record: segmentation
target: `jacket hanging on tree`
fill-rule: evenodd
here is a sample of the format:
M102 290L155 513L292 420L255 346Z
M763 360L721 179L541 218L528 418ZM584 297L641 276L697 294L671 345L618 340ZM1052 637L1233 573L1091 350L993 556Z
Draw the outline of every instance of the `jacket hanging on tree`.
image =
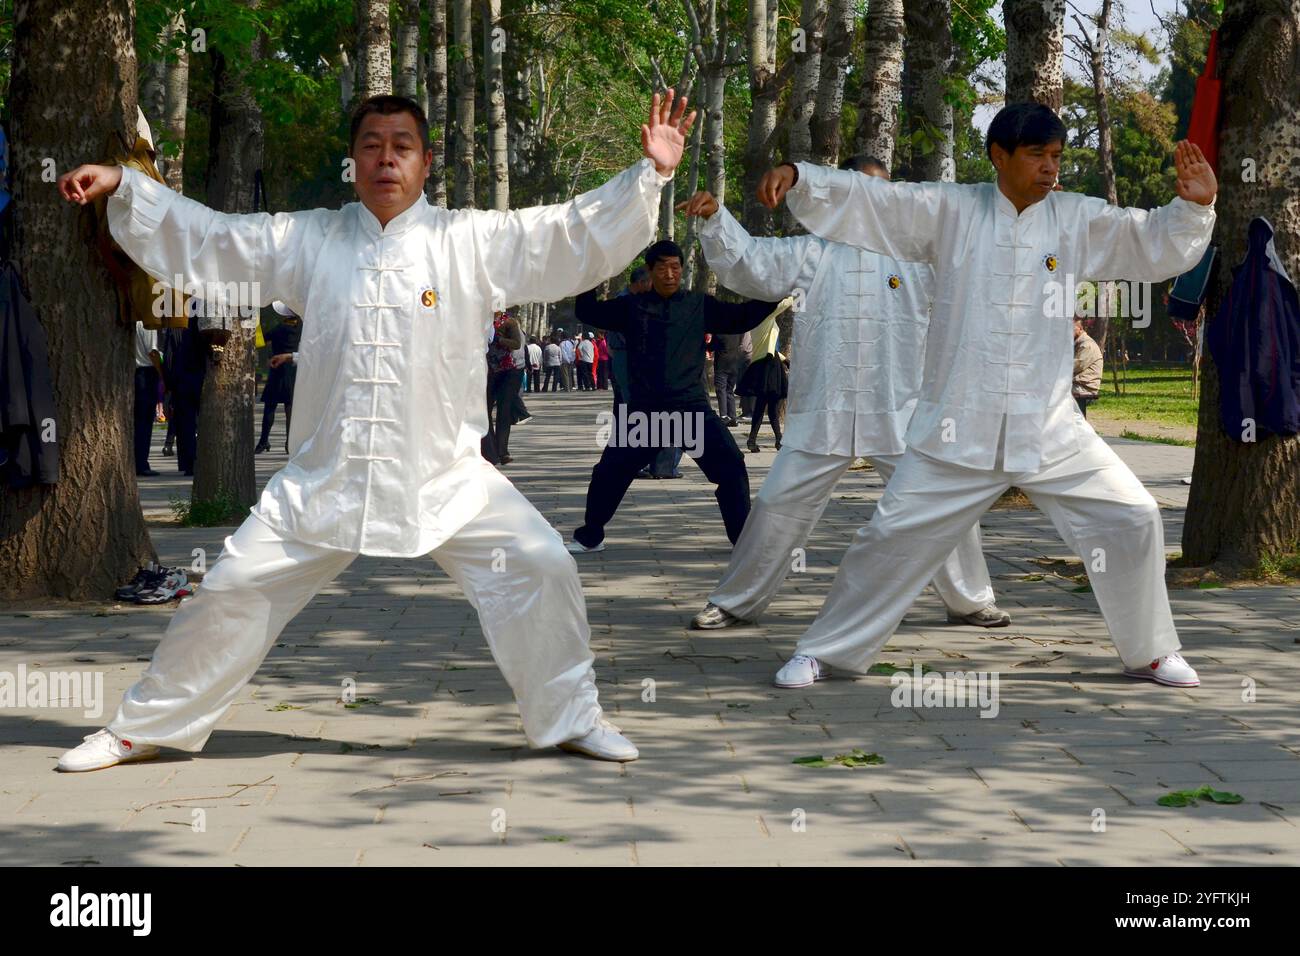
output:
M59 453L56 410L48 361L48 348L45 332L22 290L13 262L5 262L0 268L0 473L6 486L15 490L37 484L53 484L59 479Z
M1226 435L1240 442L1249 434L1248 420L1253 421L1255 439L1268 434L1289 435L1300 433L1300 299L1274 248L1274 229L1268 220L1258 216L1248 226L1248 251L1242 262L1233 269L1233 282L1213 322L1207 328L1206 341L1219 373L1221 422Z

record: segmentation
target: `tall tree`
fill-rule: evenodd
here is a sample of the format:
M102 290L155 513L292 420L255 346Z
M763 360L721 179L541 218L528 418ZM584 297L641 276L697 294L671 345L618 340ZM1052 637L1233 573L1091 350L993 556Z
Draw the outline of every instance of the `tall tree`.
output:
M865 23L864 74L861 80L858 123L855 139L855 151L875 156L892 169L895 141L898 134L898 110L901 99L905 30L903 0L872 0L868 7Z
M749 15L746 30L751 103L744 167L743 223L753 235L766 235L772 231L772 215L758 200L756 194L758 180L771 165L774 134L776 126L778 103L783 77L777 72L777 53L772 21L778 9L778 0L748 0Z
M456 77L455 156L453 203L457 208L472 208L475 204L474 138L475 126L475 71L473 55L472 0L453 0Z
M1112 0L1102 0L1100 11L1093 20L1093 34L1089 33L1082 20L1075 14L1075 20L1081 30L1081 36L1075 38L1086 58L1091 76L1097 117L1098 159L1102 175L1103 188L1108 202L1118 204L1116 185L1109 99L1106 75L1106 56L1112 6ZM1060 100L1054 108L1060 112Z
M397 60L395 66L394 93L418 101L419 73L419 44L421 11L420 0L401 0L401 16L397 32Z
M429 68L426 81L429 105L430 135L433 157L427 191L430 203L443 207L447 205L446 171L448 100L447 7L447 0L429 0L430 35L429 40Z
M1296 132L1300 124L1300 0L1226 0L1219 36L1220 76L1223 81L1219 146L1220 191L1217 201L1216 239L1222 264L1237 264L1245 255L1248 224L1256 217L1266 217L1276 229L1275 249L1292 280L1300 276L1300 165L1296 161ZM1193 566L1252 567L1267 557L1300 550L1300 437L1256 436L1254 441L1241 441L1247 425L1232 423L1231 434L1225 434L1220 414L1221 378L1239 373L1207 362L1204 369L1194 470L1183 536L1184 560ZM1207 299L1207 316L1215 317L1232 280L1231 269L1222 267Z
M795 61L794 76L790 97L786 159L791 162L807 161L812 154L812 122L816 106L827 11L827 0L802 0L799 24L802 33L801 42L792 46L792 55ZM787 213L787 223L793 222L793 216Z
M854 32L854 3L850 0L830 0L824 45L812 126L812 162L821 165L832 165L837 161L840 150L840 132L846 75L852 55Z
M252 423L255 405L255 378L254 329L245 329L236 307L249 304L251 290L240 290L242 302L226 303L229 337L220 351L215 350L204 381L198 420L199 441L196 455L192 505L209 504L215 508L228 507L232 519L256 502ZM259 60L265 59L266 37L258 30L247 47L239 47L233 36L227 43L217 36L209 49L214 84L209 109L209 143L207 175L207 205L219 211L246 213L254 210L255 181L262 165L264 134L262 111L250 87L249 77ZM235 0L250 12L257 10L260 0ZM203 304L209 312L224 305L210 299Z
M110 134L134 142L137 106L134 19L132 0L29 0L16 6L13 61L9 100L11 165L15 208L14 258L46 335L57 417L52 438L59 442L61 470L58 484L0 491L0 594L7 599L54 597L73 599L105 598L142 563L155 558L141 511L131 451L131 407L134 331L119 323L115 293L92 237L92 211L74 208L61 199L50 175L102 157ZM69 43L94 23L94 42Z
M1003 16L1006 32L1006 103L1035 102L1048 106L1059 113L1062 107L1064 74L1063 65L1065 0L1003 0Z
M682 0L690 25L690 42L700 73L703 95L701 122L697 122L701 137L700 145L707 165L705 189L712 193L720 204L724 202L726 191L726 149L724 135L724 105L727 80L737 63L735 52L736 45L729 35L729 24L725 3L720 6L718 0ZM685 272L692 272L692 289L713 288L716 281L711 269L695 269L697 250L692 242L694 223L688 218L686 251L689 261Z
M356 23L357 39L356 72L354 94L358 102L371 96L393 93L390 14L388 0L356 0Z
M505 30L501 25L501 0L483 0L484 84L488 134L489 206L502 211L509 209L509 168L507 152L507 130L502 57L506 42Z
M950 24L951 0L904 0L906 30L904 95L906 99L911 155L908 179L923 181L953 181L956 175L953 155L953 109L945 94L954 56Z
M165 128L167 136L167 157L162 171L167 184L179 193L183 188L183 172L185 139L188 108L189 66L189 45L183 13L177 12L172 22L171 38L172 42L171 52L167 65L165 85Z

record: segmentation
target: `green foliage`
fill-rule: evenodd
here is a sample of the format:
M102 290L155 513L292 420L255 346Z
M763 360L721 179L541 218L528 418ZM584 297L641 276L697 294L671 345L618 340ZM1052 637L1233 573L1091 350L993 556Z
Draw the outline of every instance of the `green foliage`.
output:
M885 764L884 758L876 753L868 753L858 748L854 748L849 754L839 754L829 758L819 755L814 755L797 758L791 762L801 766L818 768L836 765L852 768Z
M1184 807L1198 805L1197 800L1205 800L1218 804L1238 804L1243 802L1243 797L1239 794L1223 791L1218 791L1207 785L1194 790L1173 791L1157 799L1156 804L1167 807Z
M186 499L174 495L169 498L169 506L180 525L188 527L208 527L232 524L242 519L245 509L239 506L231 494L222 494L213 499L198 500Z

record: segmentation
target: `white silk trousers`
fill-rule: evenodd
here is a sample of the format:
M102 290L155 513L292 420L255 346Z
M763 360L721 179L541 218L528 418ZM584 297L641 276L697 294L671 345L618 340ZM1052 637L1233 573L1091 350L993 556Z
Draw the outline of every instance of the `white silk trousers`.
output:
M585 605L576 564L559 534L506 478L484 461L481 474L489 502L479 514L430 555L461 588L475 608L493 656L516 697L528 743L544 748L591 731L600 715ZM127 691L109 730L132 741L193 751L200 750L227 709L264 660L283 628L319 591L353 562L357 554L289 540L251 514L231 536L194 596L181 603L143 676Z
M770 603L793 564L793 549L803 547L830 500L835 485L854 460L851 456L812 453L784 446L779 451L759 491L724 576L709 597L709 602L745 620L756 620ZM968 614L993 604L995 597L980 541L978 515L974 515L947 555L928 578L948 609L955 614ZM902 455L871 456L870 460L888 485ZM869 587L871 582L863 579L858 586Z
M1048 516L1066 543L1083 559L1095 595L1120 658L1127 667L1140 667L1181 647L1172 619L1164 577L1165 562L1163 528L1158 505L1132 472L1104 441L1089 430L1080 451L1035 473L972 469L933 458L908 448L869 523L857 531L819 615L799 641L795 651L852 671L866 671L894 632L918 594L963 534L1010 486L1017 486Z

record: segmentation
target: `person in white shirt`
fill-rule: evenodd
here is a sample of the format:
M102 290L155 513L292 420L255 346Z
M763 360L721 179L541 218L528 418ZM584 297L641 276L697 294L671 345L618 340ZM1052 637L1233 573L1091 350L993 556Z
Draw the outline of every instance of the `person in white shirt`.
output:
M528 391L536 393L542 391L542 371L543 351L541 346L535 338L531 338L526 348Z
M768 606L830 500L835 485L858 457L868 458L887 484L905 449L903 436L920 391L922 362L934 283L930 265L897 261L853 246L808 235L756 239L707 191L682 204L687 214L702 217L699 234L704 257L722 285L745 298L776 299L793 293L801 306L794 312L794 347L783 443L762 486L723 577L691 625L699 630L731 627L755 621ZM989 627L1008 626L1011 617L996 607L992 584L982 551L978 524L972 524L939 568L932 583L945 605L949 622ZM857 155L839 167L888 180L888 171L878 159Z
M595 390L595 385L593 374L593 367L595 352L594 343L590 332L579 341L577 348L577 370L578 386L580 390Z
M161 354L159 350L157 331L145 329L142 323L137 321L135 326L133 444L135 468L137 476L158 476L158 472L150 467L149 456L158 400L158 386L161 374Z
M563 353L560 345L553 338L545 347L544 351L545 371L545 377L543 381L543 391L555 392L564 386L562 369Z
M597 696L586 612L577 568L558 533L478 451L487 427L485 349L493 332L493 311L516 303L561 300L623 269L653 239L662 185L670 179L693 121L670 90L663 100L656 94L641 134L644 159L600 187L564 204L511 211L447 210L429 205L422 190L432 162L427 121L419 105L404 97L372 96L353 113L350 135L359 204L288 214L229 215L216 212L121 167L83 166L60 178L61 195L82 204L106 194L113 238L151 275L200 284L256 281L258 305L278 298L304 318L288 463L268 484L252 514L229 539L195 597L181 605L141 679L127 691L113 721L59 761L64 771L89 770L155 755L160 745L197 752L294 615L360 554L399 557L430 555L469 596L494 657L516 697L530 746L559 746L604 760L635 760L638 750L604 718Z
M560 343L563 358L564 390L574 390L577 386L575 373L576 359L576 344L572 335L568 334L563 337Z
M907 429L905 451L868 525L858 531L821 611L774 682L780 687L804 687L828 675L827 664L865 672L917 596L967 529L1011 486L1022 488L1081 557L1126 674L1175 686L1197 686L1200 678L1182 656L1165 589L1163 529L1158 505L1125 464L1086 423L1072 399L1074 282L1086 279L1165 280L1195 266L1212 236L1217 180L1197 147L1182 141L1175 149L1177 198L1156 211L1119 208L1097 198L1055 190L1066 130L1054 112L1039 104L1013 104L1000 111L990 125L985 146L998 175L996 184L896 183L802 163L777 167L759 181L759 200L772 209L784 198L795 217L816 236L857 245L899 260L927 262L935 269L935 296L925 353L920 399Z

